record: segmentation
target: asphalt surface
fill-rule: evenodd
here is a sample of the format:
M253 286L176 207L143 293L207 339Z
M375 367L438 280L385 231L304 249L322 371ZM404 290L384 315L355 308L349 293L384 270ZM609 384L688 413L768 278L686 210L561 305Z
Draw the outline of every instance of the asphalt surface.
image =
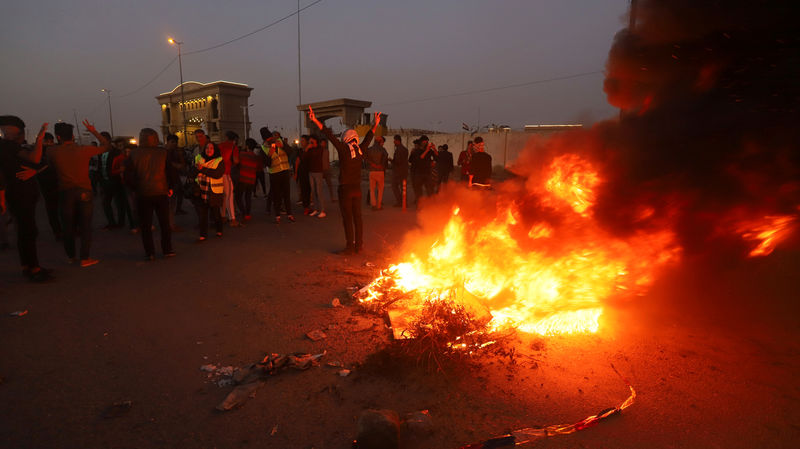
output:
M800 442L800 332L798 306L800 251L795 243L764 259L740 261L722 257L688 259L683 266L664 275L646 297L608 307L597 335L549 338L517 337L514 354L484 356L470 363L445 366L443 372L428 372L408 360L368 362L367 358L389 342L389 332L380 318L364 314L347 299L346 288L369 281L378 269L397 259L400 237L416 224L416 214L388 207L382 211L364 210L366 254L347 258L332 254L344 244L338 210L323 219L299 216L297 224L270 224L259 198L254 219L246 228L226 228L224 237L195 245L194 212L177 219L188 231L174 235L177 257L144 263L140 240L123 230L96 231L92 254L102 262L86 269L69 265L41 217L39 247L43 265L55 269L56 282L30 285L18 274L15 250L0 252L0 446L11 448L350 448L360 411L369 408L388 408L402 413L430 409L434 430L431 435L403 434L405 448L455 448L524 427L572 423L622 402L629 393L611 364L638 390L635 404L623 413L582 432L540 441L536 447L648 447L795 448ZM241 366L258 361L267 353L325 352L322 365L304 372L287 371L270 378L243 407L222 413L214 409L231 390L200 370L200 365ZM343 378L326 362L339 362L353 373ZM304 335L317 328L328 337L315 343ZM346 304L339 309L329 305L336 296ZM98 208L94 220L96 229L104 223ZM9 315L27 309L25 316Z

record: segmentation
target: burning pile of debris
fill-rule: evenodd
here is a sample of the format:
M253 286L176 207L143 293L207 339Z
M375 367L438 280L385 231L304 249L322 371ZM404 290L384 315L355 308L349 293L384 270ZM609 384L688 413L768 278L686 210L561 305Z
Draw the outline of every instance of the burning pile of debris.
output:
M797 50L800 43L788 1L769 1L759 6L743 1L726 2L725 7L688 1L638 0L629 28L619 31L609 55L605 88L610 103L622 109L619 118L599 123L589 129L565 132L545 140L532 140L511 169L517 176L492 192L450 191L420 213L421 231L409 234L402 258L357 294L358 301L366 307L389 312L397 338L443 336L445 350L473 350L493 340L493 333L510 329L541 335L592 333L601 328L604 307L611 301L643 296L665 268L677 266L685 254L709 254L720 248L744 258L769 255L796 228L800 206L800 128L796 127L800 114L800 67Z

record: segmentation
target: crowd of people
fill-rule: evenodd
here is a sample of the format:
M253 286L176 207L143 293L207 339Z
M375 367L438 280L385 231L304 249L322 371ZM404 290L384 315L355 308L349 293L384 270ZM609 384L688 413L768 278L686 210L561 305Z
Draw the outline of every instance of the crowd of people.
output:
M223 237L224 226L241 227L253 218L253 199L260 190L266 201L266 211L277 224L295 221L291 196L292 180L296 183L303 215L325 219L332 204L338 202L345 236L345 246L340 254L354 254L363 251L362 192L362 169L368 170L368 202L374 211L382 210L386 171L391 169L391 186L397 207L407 207L407 182L411 180L415 206L423 196L435 195L449 180L455 166L447 145L436 146L424 135L415 140L411 152L403 144L401 136L394 135L394 153L389 159L384 137L376 135L381 115L376 112L373 126L361 140L352 128L337 136L309 110L309 117L317 132L299 137L299 145L290 145L279 133L260 128L262 143L248 137L240 148L238 134L228 131L223 142L214 143L201 128L193 132L197 146L180 149L178 136L167 134L162 145L155 129L142 128L137 144L96 130L87 120L82 124L97 140L90 145L76 144L73 125L60 122L54 125L54 135L47 132L48 124L42 124L33 146L25 143L25 123L17 116L0 116L0 250L9 249L7 226L9 214L15 223L20 264L24 275L34 283L53 279L52 270L40 267L37 252L36 208L40 195L43 199L49 225L56 239L62 242L68 261L87 268L99 262L91 256L94 198L100 195L106 231L127 227L132 234L140 234L146 261L156 258L153 216L159 222L161 254L167 258L174 256L171 233L185 231L175 222L175 215L186 214L184 202L191 202L197 214L197 242L206 241L211 220L217 237ZM491 174L491 158L484 150L482 138L477 136L458 157L462 182L487 188ZM334 196L331 158L328 143L335 149L338 162L338 188ZM269 175L269 184L265 178L265 168Z

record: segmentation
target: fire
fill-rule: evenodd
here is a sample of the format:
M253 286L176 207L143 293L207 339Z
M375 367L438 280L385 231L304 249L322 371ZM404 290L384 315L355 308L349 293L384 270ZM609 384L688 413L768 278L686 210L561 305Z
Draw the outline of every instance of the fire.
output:
M766 256L772 253L778 243L787 237L793 229L793 224L797 220L797 216L793 215L781 215L777 216L766 216L762 220L749 222L741 225L739 230L744 240L757 244L749 253L750 257Z
M551 193L553 197L570 204L574 211L585 216L586 212L595 202L594 190L600 182L598 174L587 163L575 154L565 154L554 159L550 166L551 175L546 184L546 190Z
M520 201L498 206L495 218L488 222L469 218L464 204L454 207L448 221L432 245L412 251L403 262L390 266L363 291L360 301L365 304L380 304L412 314L427 301L453 300L469 309L476 317L485 317L488 330L495 331L512 327L524 332L546 335L598 332L605 300L614 296L642 294L653 281L655 271L680 257L680 250L671 231L663 229L640 232L624 239L613 236L599 227L592 216L596 189L602 182L601 176L590 162L574 154L566 154L556 158L543 169L541 186L533 188L539 201L556 220L522 212L526 206Z

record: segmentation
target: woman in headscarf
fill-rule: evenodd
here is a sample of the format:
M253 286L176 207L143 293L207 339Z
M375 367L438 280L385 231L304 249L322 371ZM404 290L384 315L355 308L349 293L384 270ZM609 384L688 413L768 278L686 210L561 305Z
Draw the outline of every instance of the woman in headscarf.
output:
M375 122L371 130L367 132L362 142L358 144L358 135L354 129L348 129L343 132L341 140L335 136L329 128L324 126L316 117L313 111L309 106L309 118L323 133L337 150L340 163L340 171L338 192L340 210L342 215L347 247L340 254L352 254L361 252L363 245L362 235L363 235L361 212L361 168L365 153L371 142L380 121L381 112L375 112Z
M224 196L224 186L223 177L225 170L220 149L209 140L204 147L195 158L195 164L197 171L196 181L199 188L195 200L195 206L198 214L200 234L198 243L207 239L209 214L213 216L216 227L216 236L222 237L223 222L220 209L223 204Z

